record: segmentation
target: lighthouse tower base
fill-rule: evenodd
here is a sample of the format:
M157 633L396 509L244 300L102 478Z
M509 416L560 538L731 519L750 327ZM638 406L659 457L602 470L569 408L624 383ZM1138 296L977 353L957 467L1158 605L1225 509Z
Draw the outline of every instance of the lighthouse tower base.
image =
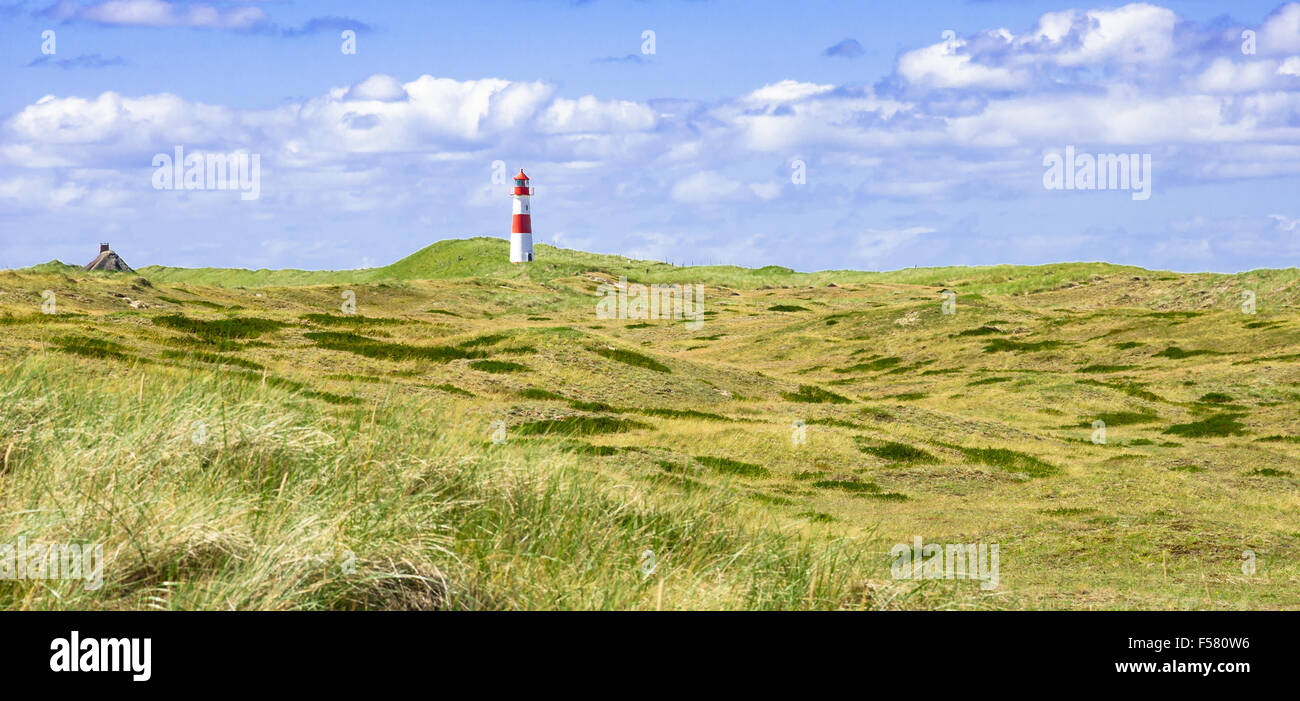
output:
M533 261L533 242L531 233L511 233L510 263L524 263Z

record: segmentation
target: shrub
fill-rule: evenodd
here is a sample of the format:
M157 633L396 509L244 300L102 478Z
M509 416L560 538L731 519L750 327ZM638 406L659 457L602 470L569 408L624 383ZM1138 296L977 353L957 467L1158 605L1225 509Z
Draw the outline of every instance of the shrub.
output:
M389 343L350 333L332 332L310 332L303 335L321 348L349 352L371 358L396 361L421 360L436 362L446 362L456 359L486 358L486 352L469 350L448 346L416 346L399 343Z
M518 425L512 429L516 433L522 435L568 434L575 435L590 435L606 433L620 433L640 429L651 428L648 424L630 420L605 417L577 416L570 416L562 419L539 420Z
M670 374L670 368L647 356L629 350L598 347L591 349L597 354L610 359L630 365Z
M524 365L507 361L487 360L477 360L470 363L471 367L480 371L497 374L501 374L530 371L530 368Z
M1207 437L1241 435L1246 433L1244 425L1236 420L1245 414L1235 413L1219 413L1199 421L1173 425L1166 429L1163 433L1191 437Z
M1022 472L1032 477L1041 477L1056 474L1058 468L1035 457L1006 449L996 448L958 448L967 459L977 463L1001 468L1011 472Z
M852 403L851 399L828 391L812 385L800 385L797 392L785 392L780 395L788 401L807 403Z
M861 451L892 462L909 463L936 463L940 462L935 456L921 449L905 444L894 442L886 442L876 445L864 444L860 441L858 446Z
M766 477L771 473L765 468L758 465L720 457L704 456L695 456L695 460L719 473L730 474L747 477Z
M236 317L214 320L193 319L181 314L154 316L152 320L155 325L163 326L191 333L204 339L236 339L255 338L265 333L283 328L286 324L276 321L254 317Z

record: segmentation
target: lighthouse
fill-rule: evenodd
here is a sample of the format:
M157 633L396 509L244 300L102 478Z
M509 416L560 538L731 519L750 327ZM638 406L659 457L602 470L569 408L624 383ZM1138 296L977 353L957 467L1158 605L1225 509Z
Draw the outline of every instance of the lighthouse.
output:
M532 189L529 185L529 179L522 169L515 177L513 190L511 195L513 202L513 210L510 255L510 262L515 264L533 261L533 249L530 204Z

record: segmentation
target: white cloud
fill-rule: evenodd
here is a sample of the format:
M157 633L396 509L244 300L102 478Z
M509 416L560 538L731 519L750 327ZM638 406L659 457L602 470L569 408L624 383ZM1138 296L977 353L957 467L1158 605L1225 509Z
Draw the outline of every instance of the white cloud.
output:
M1269 215L1269 219L1274 220L1277 231L1294 232L1300 232L1300 217L1295 218L1287 217L1284 215L1275 214Z
M249 29L265 23L267 15L258 7L221 7L200 3L179 3L162 0L113 0L84 4L70 0L61 0L46 11L48 15L63 20L79 20L109 25L152 27L184 27L218 29Z
M1271 14L1259 28L1257 39L1257 50L1264 54L1280 54L1300 51L1300 2L1292 2L1280 7Z
M392 76L384 74L375 74L350 87L344 96L343 100L364 100L390 102L408 99L408 95L397 79Z
M733 199L742 194L742 183L713 171L702 171L686 177L673 186L671 193L676 201L692 204L715 204Z
M740 102L752 105L777 105L806 99L815 95L822 94L833 90L834 85L806 83L788 79L766 85L740 98Z
M541 131L550 133L639 131L653 128L656 120L654 112L647 106L636 102L619 100L603 101L589 95L575 100L561 98L553 101L541 116L538 125Z
M993 89L1013 88L1024 85L1028 79L1027 72L998 67L992 67L972 62L971 55L959 52L966 42L956 41L936 44L905 53L898 59L898 72L912 84L928 88L966 88L973 87Z
M1045 14L1031 40L1045 40L1051 47L1050 59L1059 64L1067 66L1088 65L1111 61L1119 63L1147 63L1163 61L1174 53L1173 33L1179 17L1171 10L1144 3L1134 3L1117 8Z
M1275 76L1283 72L1276 62L1269 60L1252 60L1237 62L1225 57L1219 57L1197 78L1196 85L1202 90L1210 92L1230 92L1235 93L1256 91L1272 85L1276 80Z

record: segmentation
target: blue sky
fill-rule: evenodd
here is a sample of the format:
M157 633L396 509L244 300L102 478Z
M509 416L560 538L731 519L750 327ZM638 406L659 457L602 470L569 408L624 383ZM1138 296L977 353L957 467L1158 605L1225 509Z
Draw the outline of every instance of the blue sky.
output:
M109 241L133 265L341 268L386 264L440 238L508 234L510 205L495 162L527 169L538 189L533 208L536 240L568 247L688 263L780 264L801 270L1102 260L1161 269L1231 271L1295 265L1300 256L1300 3L1203 1L1105 5L1055 2L805 2L648 0L423 2L80 0L0 1L0 268L93 258L99 241ZM181 146L188 153L248 153L260 158L260 197L251 201L229 191L155 189L153 158ZM1150 154L1150 198L1118 190L1052 190L1044 187L1044 157L1067 149L1086 154ZM344 29L356 31L356 53L342 52Z

